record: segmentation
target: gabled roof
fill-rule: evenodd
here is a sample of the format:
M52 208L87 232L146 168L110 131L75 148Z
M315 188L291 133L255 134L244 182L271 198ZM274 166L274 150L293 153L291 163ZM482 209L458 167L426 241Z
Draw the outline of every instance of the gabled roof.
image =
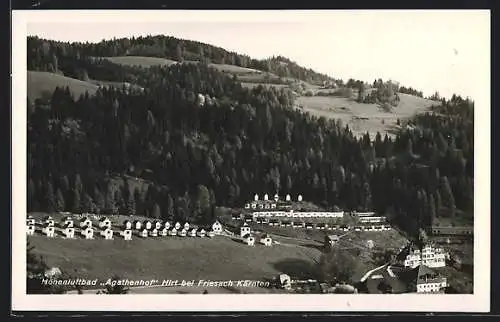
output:
M106 217L103 217L99 219L99 222L110 221L110 219Z
M63 223L63 228L74 228L72 227L71 227L69 223L65 223L64 225Z

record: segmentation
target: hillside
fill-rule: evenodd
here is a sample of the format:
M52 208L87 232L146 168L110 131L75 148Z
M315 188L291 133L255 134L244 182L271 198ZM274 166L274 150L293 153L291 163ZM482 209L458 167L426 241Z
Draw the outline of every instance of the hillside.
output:
M178 62L168 59L154 57L134 56L116 56L114 57L102 57L105 59L113 63L124 65L133 66L138 66L146 68L153 66L169 66Z
M96 93L98 86L91 83L48 72L28 71L27 74L27 86L28 96L31 101L33 101L38 98L45 97L51 97L56 87L64 88L69 87L71 94L76 98L77 98L87 92L92 95Z

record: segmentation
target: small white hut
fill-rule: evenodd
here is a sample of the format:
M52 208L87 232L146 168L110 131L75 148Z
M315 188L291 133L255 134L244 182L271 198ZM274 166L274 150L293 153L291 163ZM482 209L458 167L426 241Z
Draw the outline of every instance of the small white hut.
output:
M276 194L274 196L274 201L277 202L279 201L279 196L280 195Z
M297 200L299 201L297 202L302 202L303 200L302 194L301 196L299 193Z
M176 222L174 226L175 229L177 230L181 229L181 224L178 222Z
M270 236L266 235L264 236L260 239L260 243L261 243L266 246L272 246L272 240Z
M147 220L146 219L143 223L143 227L148 230L150 230L152 228L152 224L151 221Z
M208 231L206 235L210 238L211 238L215 237L216 233L213 231Z
M99 228L103 229L104 228L111 228L111 223L110 219L106 217L103 217L99 219Z
M35 224L35 220L33 216L29 215L27 218L26 223L27 226L31 226L30 225L34 226Z
M158 235L158 229L157 229L153 227L149 232L149 235L152 237L157 237Z
M166 221L164 224L164 228L168 229L166 230L170 229L171 225L170 222Z
M28 225L27 228L27 235L34 235L35 231L35 226L33 225Z
M55 223L54 219L50 216L45 216L44 219L44 224L47 226L54 226L55 224Z
M74 227L70 227L69 225L63 229L63 233L66 239L71 239L75 238L75 231Z
M258 194L255 194L254 197L254 201L258 201L259 199L259 198Z
M104 237L106 241L107 240L113 240L113 230L111 228L107 227L106 228L100 231L100 235Z
M159 231L160 236L168 236L169 231L168 228L165 227L163 228Z
M147 238L148 236L148 229L144 228L143 227L140 231L140 232L139 236L143 238Z
M42 229L42 231L47 237L51 238L55 237L55 230L54 226L47 226Z
M154 220L154 225L153 225L155 229L160 230L162 227L163 226L161 221L157 220L155 222Z
M187 230L185 229L181 229L183 230L178 231L178 236L182 237L186 237L187 235Z
M65 217L61 220L61 223L62 227L74 227L74 221L71 217L67 216Z
M81 230L81 235L87 239L93 239L94 229L91 227L87 226L87 227Z
M136 230L140 230L142 227L142 222L138 220L136 220L133 222L133 226Z
M189 236L192 237L196 237L197 233L197 229L196 228L192 228L189 232Z
M250 226L246 223L244 223L240 228L240 236L242 237L248 234L250 234L251 230Z
M206 232L205 229L201 228L203 229L198 230L197 235L199 237L204 237L206 236Z
M132 231L133 230L125 228L127 229L122 230L120 233L120 234L123 238L125 240L132 240Z
M87 217L82 217L80 221L79 226L82 228L92 227L92 221Z
M190 225L187 221L183 226L183 227L186 231L189 230L190 226Z
M255 238L249 234L248 234L244 236L243 235L243 239L245 243L249 246L254 246L255 244Z
M264 201L268 201L269 199L269 198L268 194L265 194L264 197Z
M221 223L218 220L216 221L212 224L212 231L216 234L221 234L223 230Z
M291 197L290 194L287 194L286 196L286 200L287 202L291 201Z
M128 230L132 229L132 225L133 225L131 221L129 220L124 220L122 225L123 225L124 230Z

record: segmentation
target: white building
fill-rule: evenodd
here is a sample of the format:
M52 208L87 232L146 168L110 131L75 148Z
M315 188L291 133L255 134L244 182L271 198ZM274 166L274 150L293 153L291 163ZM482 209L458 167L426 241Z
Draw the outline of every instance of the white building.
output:
M166 221L164 224L164 228L168 229L166 230L170 229L171 225L170 222Z
M106 217L102 217L99 221L99 228L103 229L104 228L111 228L111 223L110 219L109 219Z
M149 234L148 231L148 229L144 228L142 229L141 229L140 233L140 237L145 238L147 238Z
M204 237L206 236L206 232L205 229L201 228L203 229L198 230L197 235L199 237Z
M162 236L167 236L169 232L169 229L166 227L165 227L163 228L159 231L159 234Z
M258 194L255 194L254 197L254 201L258 201L259 199L259 198Z
M27 235L34 235L35 231L35 226L33 225L28 225L27 228Z
M186 237L187 235L187 230L185 229L181 229L183 230L178 231L178 236L182 237Z
M221 234L223 230L221 223L219 221L215 221L212 225L212 231L216 234Z
M125 240L132 240L132 230L130 229L124 229L124 230L120 232L120 234L123 238Z
M42 229L42 233L43 233L48 237L52 238L55 237L55 227L53 226L47 226Z
M71 227L68 226L63 229L63 233L66 239L71 239L75 238L75 229L72 227Z
M154 228L149 231L149 235L152 237L157 237L158 235L158 229Z
M181 229L181 224L178 222L176 222L174 226L175 229L177 230Z
M80 221L79 226L82 228L92 227L92 221L87 217L83 217Z
M132 224L133 226L132 222L128 221L130 220L125 220L123 223L123 227L125 230L129 230L132 229Z
M175 236L177 235L177 231L179 231L174 227L169 231L169 235L171 236Z
M133 226L136 230L140 230L142 227L142 222L138 220L136 220L133 222Z
M288 203L289 202L291 201L291 197L290 194L287 194L285 199Z
M197 229L196 228L192 228L189 232L189 236L192 237L196 237L197 233Z
M33 216L29 215L27 218L26 223L27 226L31 226L29 225L35 226L35 220Z
M160 230L162 227L162 222L158 220L154 222L154 228L158 230Z
M268 194L265 194L264 197L264 201L268 201L269 199L269 198Z
M143 227L148 230L152 228L152 224L151 221L147 220L146 219L143 223Z
M386 221L386 217L384 216L367 216L365 217L359 217L359 219L358 219L360 223L381 223Z
M190 226L190 225L187 221L183 226L184 230L187 230L185 231L189 230Z
M55 223L54 219L50 216L46 216L44 219L44 222L45 226L54 226L55 224Z
M404 260L404 266L414 268L420 265L423 265L431 268L442 267L446 266L446 252L441 248L435 248L430 245L425 245L422 250L416 249L410 249Z
M261 243L266 246L272 246L272 240L270 236L266 235L264 236L262 236L264 237L260 239L260 243Z
M299 193L297 200L299 201L297 202L302 202L303 200L302 194L301 196Z
M255 238L249 234L248 234L243 237L245 239L243 239L245 243L249 246L254 246L255 244Z
M420 265L418 272L417 283L417 293L442 293L447 286L447 279L441 276L432 270L428 267L424 265Z
M214 235L216 235L214 231L208 231L207 233L207 237L212 238L216 236Z
M67 216L62 219L61 223L63 227L74 227L74 221L71 217Z
M106 228L100 231L100 235L104 237L106 241L107 240L113 240L113 230L111 228L104 226L102 227L106 227Z
M251 230L250 226L246 223L244 223L240 228L240 236L242 237L248 234L250 234Z
M81 235L86 239L93 239L94 229L91 227L87 226L87 227L81 230Z
M279 200L279 195L277 194L275 194L274 199L275 202L278 202Z

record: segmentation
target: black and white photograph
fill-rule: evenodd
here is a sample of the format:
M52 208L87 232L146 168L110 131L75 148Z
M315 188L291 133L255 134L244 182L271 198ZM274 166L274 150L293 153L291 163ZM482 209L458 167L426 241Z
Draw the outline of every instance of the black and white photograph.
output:
M106 302L121 310L206 310L449 311L489 311L490 151L490 14L486 10L235 11L74 11L21 11L13 13L13 106L12 110L13 182L13 295L22 309L108 309Z

